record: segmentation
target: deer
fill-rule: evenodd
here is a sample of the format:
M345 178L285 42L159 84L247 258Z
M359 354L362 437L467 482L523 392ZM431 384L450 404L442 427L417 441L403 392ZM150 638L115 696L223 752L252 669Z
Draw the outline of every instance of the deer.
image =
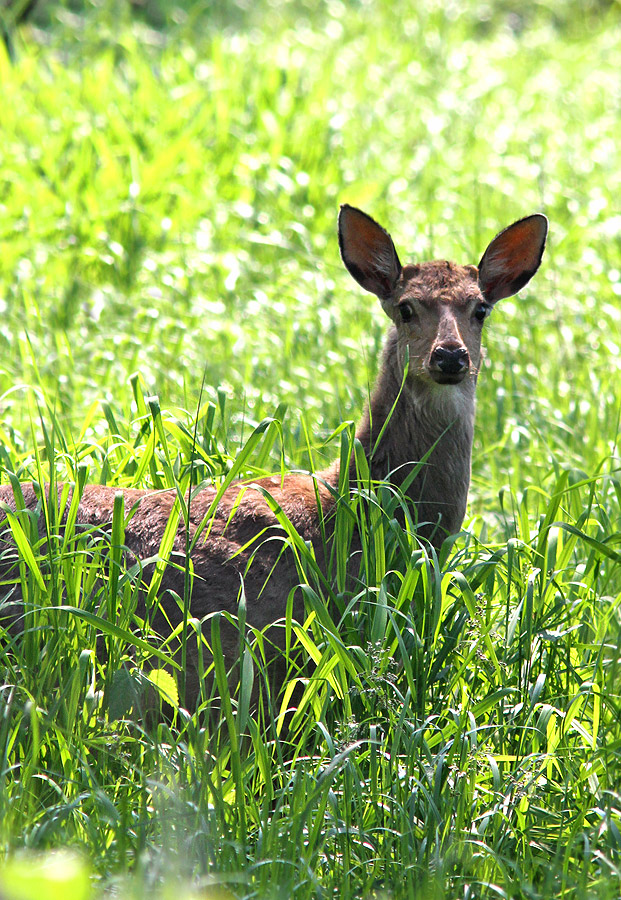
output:
M498 301L517 293L540 267L548 230L548 219L540 212L520 219L495 235L476 267L442 260L402 264L390 234L370 216L354 206L343 204L338 215L338 239L342 262L355 281L366 291L376 295L390 322L375 386L355 432L364 451L372 481L386 481L404 492L416 515L418 539L439 550L446 537L459 533L465 514L470 480L477 380L482 360L482 335L485 321ZM220 493L212 484L194 491L188 504L189 523L179 525L171 556L178 564L167 566L160 588L154 627L164 635L183 620L177 597L184 597L184 562L189 537L204 529L190 550L193 578L189 614L204 623L216 612L237 616L242 589L245 598L247 626L265 631L284 619L292 591L294 620L303 621L305 603L298 588L300 576L291 553L274 536L282 533L275 510L280 509L300 537L314 547L325 565L320 549L334 519L341 473L338 461L319 473L278 475L233 482ZM140 561L156 557L177 496L175 490L122 489L125 514L125 550ZM86 483L79 500L76 523L81 527L110 528L118 487ZM24 507L38 515L41 538L46 537L40 488L24 482L18 505L12 485L0 486L0 517ZM185 702L190 708L200 695L200 676L195 653L186 658ZM239 658L239 634L232 626L222 632L222 650L228 666ZM356 460L351 453L348 485L356 484ZM283 649L282 629L273 639L273 654Z

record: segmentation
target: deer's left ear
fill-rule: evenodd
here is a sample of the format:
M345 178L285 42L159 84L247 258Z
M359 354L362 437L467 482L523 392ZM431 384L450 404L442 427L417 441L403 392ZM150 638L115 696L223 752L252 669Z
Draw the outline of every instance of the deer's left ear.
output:
M492 303L516 293L527 283L539 268L544 250L548 229L548 220L543 214L534 214L516 222L499 233L488 246L479 264L479 286L487 302Z

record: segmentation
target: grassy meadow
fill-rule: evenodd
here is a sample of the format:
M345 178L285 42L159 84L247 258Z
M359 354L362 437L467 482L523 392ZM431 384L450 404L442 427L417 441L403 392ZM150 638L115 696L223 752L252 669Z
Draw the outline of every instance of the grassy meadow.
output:
M318 578L309 559L302 574L309 618L293 630L288 680L253 711L245 688L229 697L214 626L215 684L225 693L218 722L174 702L183 681L146 621L135 621L140 573L123 563L118 517L109 537L58 531L58 511L48 510L49 540L43 545L26 514L9 522L20 548L18 579L26 602L23 634L0 630L0 896L5 900L56 898L355 898L437 900L617 900L621 893L621 160L621 6L618 1L297 0L130 3L48 1L12 37L13 61L0 45L0 479L162 487L322 466L346 450L374 378L387 322L376 299L356 286L339 261L335 217L342 201L362 207L391 231L402 260L441 258L476 264L492 236L517 218L542 210L552 229L541 269L520 295L500 302L486 326L469 508L463 531L436 555L396 523L399 500L378 484L362 528L368 550L363 584L355 594ZM157 724L144 719L138 701L147 657L159 659L154 680L174 709ZM297 680L305 690L289 730L279 716ZM240 641L244 672L260 658L260 635Z

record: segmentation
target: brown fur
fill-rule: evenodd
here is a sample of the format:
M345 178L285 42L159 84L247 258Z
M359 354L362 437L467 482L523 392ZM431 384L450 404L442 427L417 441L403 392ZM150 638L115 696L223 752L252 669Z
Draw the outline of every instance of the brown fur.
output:
M423 462L408 491L418 519L420 536L439 546L446 535L459 531L466 508L475 407L475 388L481 360L482 322L476 313L522 286L540 262L548 226L543 216L531 216L503 231L489 246L478 268L441 261L401 266L390 236L365 213L345 205L339 215L339 238L344 264L364 288L377 294L392 322L386 341L379 376L357 432L374 479L388 479L400 486L413 467ZM192 552L194 575L191 616L201 619L221 610L236 615L242 581L247 603L247 622L260 630L284 618L288 596L300 579L291 552L283 552L282 533L261 489L273 497L303 539L311 543L322 562L321 519L329 534L339 478L338 463L318 475L289 475L229 486ZM175 491L123 490L126 517L125 544L140 561L156 556L175 498ZM181 523L172 554L180 567L169 566L164 576L155 626L163 635L182 618L168 591L183 596L186 536ZM111 522L116 488L89 484L84 490L78 510L78 525L106 526ZM190 538L204 521L217 492L207 487L190 499ZM230 664L237 658L239 637L232 627L223 632L223 649ZM191 707L199 693L195 658L189 660L186 700ZM11 486L0 487L0 501L14 511L16 506ZM31 485L22 486L26 506L34 510L38 500ZM293 609L295 619L303 618L303 603L297 591ZM275 644L283 645L282 631L270 630ZM356 466L352 458L349 480L356 481ZM410 362L404 379L406 355Z

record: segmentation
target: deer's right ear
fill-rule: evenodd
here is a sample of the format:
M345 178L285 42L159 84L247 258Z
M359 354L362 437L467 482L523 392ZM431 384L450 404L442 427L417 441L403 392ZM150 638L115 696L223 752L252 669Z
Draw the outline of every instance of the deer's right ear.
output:
M401 264L389 233L369 216L360 210L347 204L343 204L340 209L338 223L339 245L342 259L346 267L355 280L365 289L375 294L382 300L386 300L392 293L401 273Z

